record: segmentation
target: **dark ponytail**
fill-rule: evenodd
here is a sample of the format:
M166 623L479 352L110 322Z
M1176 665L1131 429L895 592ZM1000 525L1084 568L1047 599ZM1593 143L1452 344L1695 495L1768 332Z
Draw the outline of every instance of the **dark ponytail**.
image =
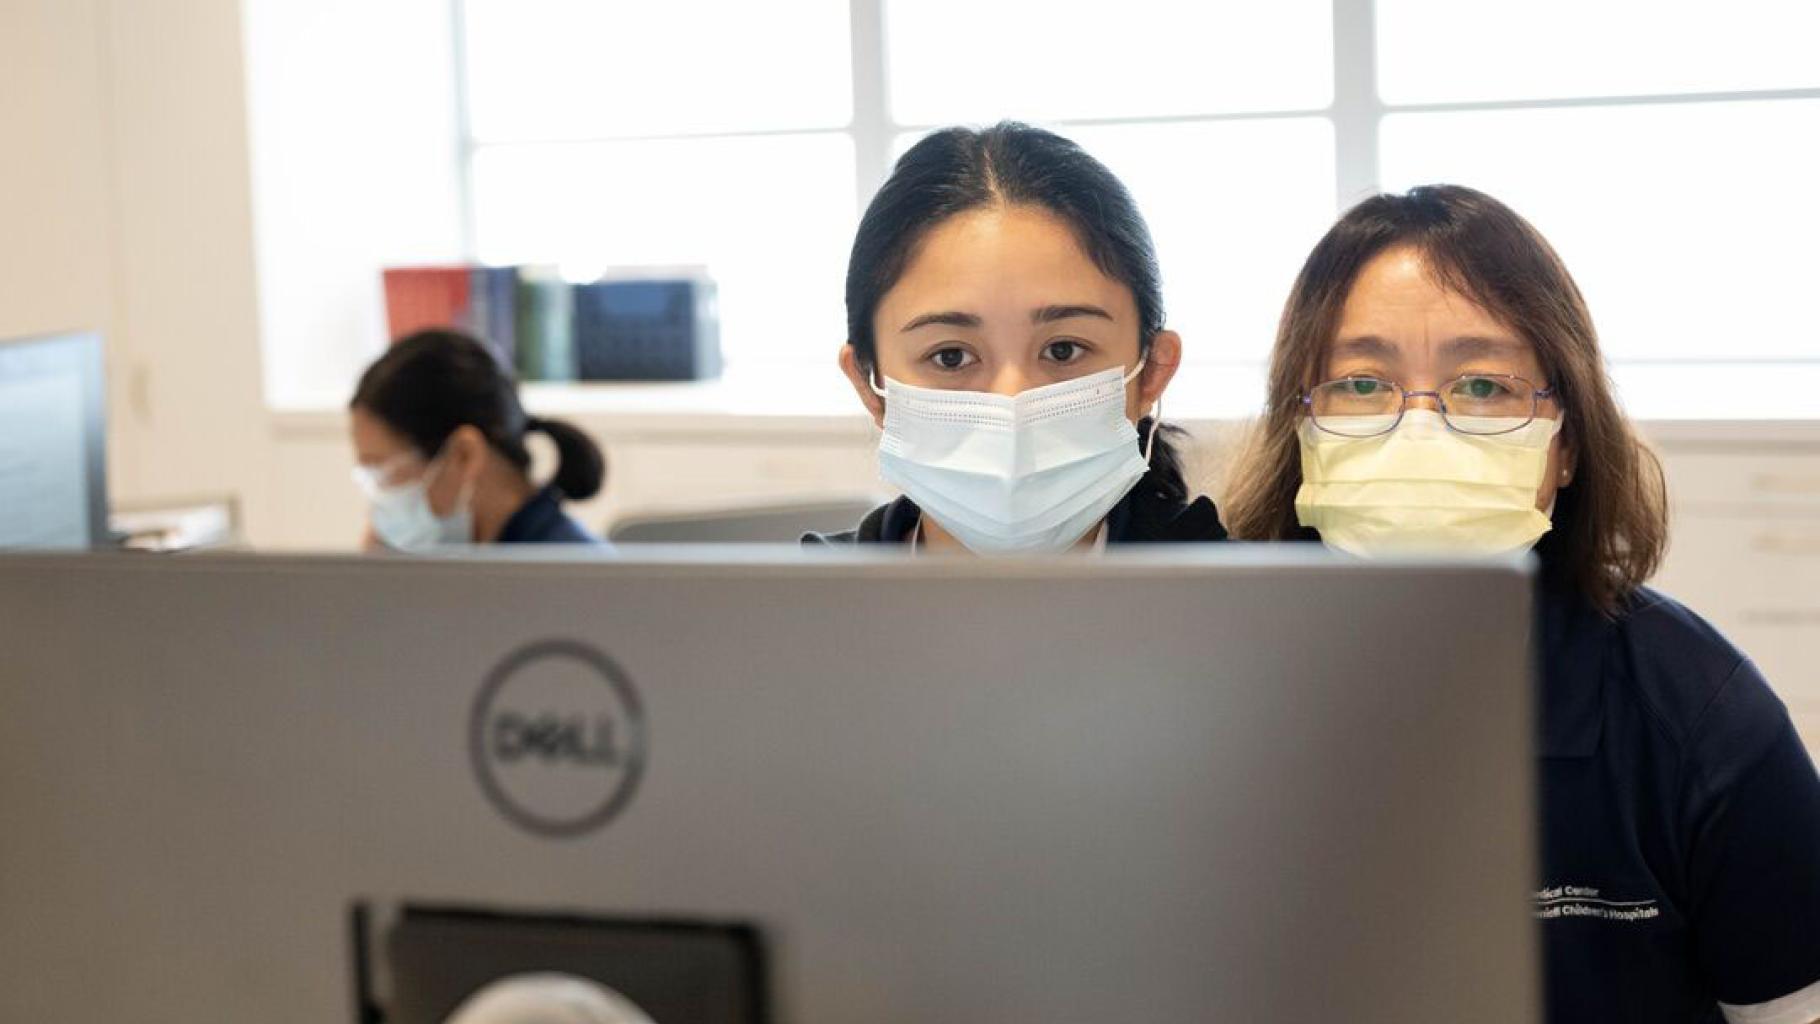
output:
M584 432L566 423L528 417L519 401L515 381L477 339L457 331L432 328L399 339L363 373L349 406L372 414L410 442L424 459L435 458L458 427L473 426L492 448L519 470L528 473L532 462L524 439L528 430L543 433L554 441L560 457L553 484L569 499L585 499L599 493L605 477L605 459L600 449Z
M845 286L848 338L862 367L870 372L876 364L877 350L874 319L879 303L905 272L916 244L935 226L958 214L997 203L1037 205L1070 225L1086 254L1103 273L1130 289L1139 317L1139 351L1147 355L1165 322L1159 267L1151 234L1129 191L1109 169L1069 139L1022 123L1006 121L980 131L956 126L931 133L906 151L865 211L851 249ZM1139 485L1178 501L1188 498L1181 457L1170 437L1182 432L1165 426L1156 433L1150 471ZM1139 425L1140 443L1151 434L1149 418Z
M561 421L529 417L526 422L526 431L542 433L551 439L558 451L559 461L553 484L567 497L580 500L592 497L600 491L605 478L606 466L602 450L580 429Z

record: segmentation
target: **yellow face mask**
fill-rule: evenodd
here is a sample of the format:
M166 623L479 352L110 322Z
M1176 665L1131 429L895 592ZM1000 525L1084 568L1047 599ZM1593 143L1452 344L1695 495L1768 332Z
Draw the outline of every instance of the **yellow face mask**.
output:
M1323 431L1305 418L1299 432L1303 482L1294 501L1300 524L1318 531L1327 546L1363 556L1410 553L1491 554L1523 550L1533 545L1551 526L1550 518L1534 506L1546 472L1551 441L1561 428L1561 420L1538 418L1526 424L1489 418L1474 419L1469 426L1502 433L1468 434L1449 429L1438 412L1410 409L1393 431L1369 437L1346 437Z

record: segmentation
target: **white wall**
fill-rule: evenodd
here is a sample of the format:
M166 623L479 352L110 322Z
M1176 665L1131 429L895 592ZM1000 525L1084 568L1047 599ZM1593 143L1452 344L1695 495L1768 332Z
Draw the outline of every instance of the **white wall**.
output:
M113 328L115 265L111 148L100 12L97 0L10 0L0 4L0 154L0 276L0 337L79 328ZM109 364L121 365L117 339L109 331ZM118 407L121 390L115 387L112 404Z
M88 324L110 306L109 144L98 3L93 0L39 0L0 4L0 136L6 158L0 166L0 329L17 332Z
M232 0L105 0L102 7L115 187L115 243L120 269L115 295L129 397L121 436L126 446L122 492L131 497L223 492L241 494L255 526L267 513L267 430L258 388L260 361L238 5Z

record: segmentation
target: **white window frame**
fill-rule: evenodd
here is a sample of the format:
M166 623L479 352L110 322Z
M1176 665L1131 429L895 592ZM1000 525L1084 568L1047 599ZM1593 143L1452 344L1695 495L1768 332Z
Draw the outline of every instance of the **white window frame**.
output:
M1133 124L1198 123L1317 116L1329 117L1335 130L1336 214L1380 189L1378 143L1382 120L1390 114L1694 104L1727 101L1820 99L1820 88L1574 97L1570 98L1390 104L1379 99L1377 80L1374 0L1332 0L1334 94L1330 106L1236 113L1060 120L1058 126L1107 126ZM773 134L850 134L856 155L856 199L861 210L888 175L894 139L904 133L933 129L940 125L897 122L892 116L889 99L885 6L889 0L849 0L853 117L848 126L835 128L640 136L626 141L674 138L744 137ZM475 212L471 168L478 144L473 135L468 97L465 0L453 0L459 175L462 193L462 237L469 257L475 253Z
M1059 128L1181 123L1206 123L1298 117L1325 117L1332 122L1335 141L1335 215L1380 190L1379 144L1383 119L1394 114L1693 104L1729 101L1820 99L1820 88L1590 96L1565 98L1389 104L1382 100L1377 89L1376 0L1332 0L1333 96L1327 107L1174 116L1066 119L1053 122ZM856 209L862 211L888 174L895 140L903 134L940 126L899 122L892 115L889 94L885 4L890 0L849 0L853 115L848 125L830 128L637 136L624 142L676 138L736 138L780 134L846 134L854 143ZM475 194L472 185L472 166L480 143L473 137L467 82L465 0L451 0L453 21L460 235L466 259L477 259ZM1666 358L1625 358L1621 366L1704 365L1740 366L1751 360ZM1820 356L1799 362L1820 372Z

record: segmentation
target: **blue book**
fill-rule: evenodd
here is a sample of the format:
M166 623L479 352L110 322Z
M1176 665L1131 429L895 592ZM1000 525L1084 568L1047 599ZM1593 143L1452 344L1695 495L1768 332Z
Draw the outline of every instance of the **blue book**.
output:
M470 269L469 307L466 327L487 345L504 369L516 370L517 298L518 268L477 266Z
M610 280L574 286L574 337L579 380L700 380L718 377L722 369L715 282L703 275L668 279Z

